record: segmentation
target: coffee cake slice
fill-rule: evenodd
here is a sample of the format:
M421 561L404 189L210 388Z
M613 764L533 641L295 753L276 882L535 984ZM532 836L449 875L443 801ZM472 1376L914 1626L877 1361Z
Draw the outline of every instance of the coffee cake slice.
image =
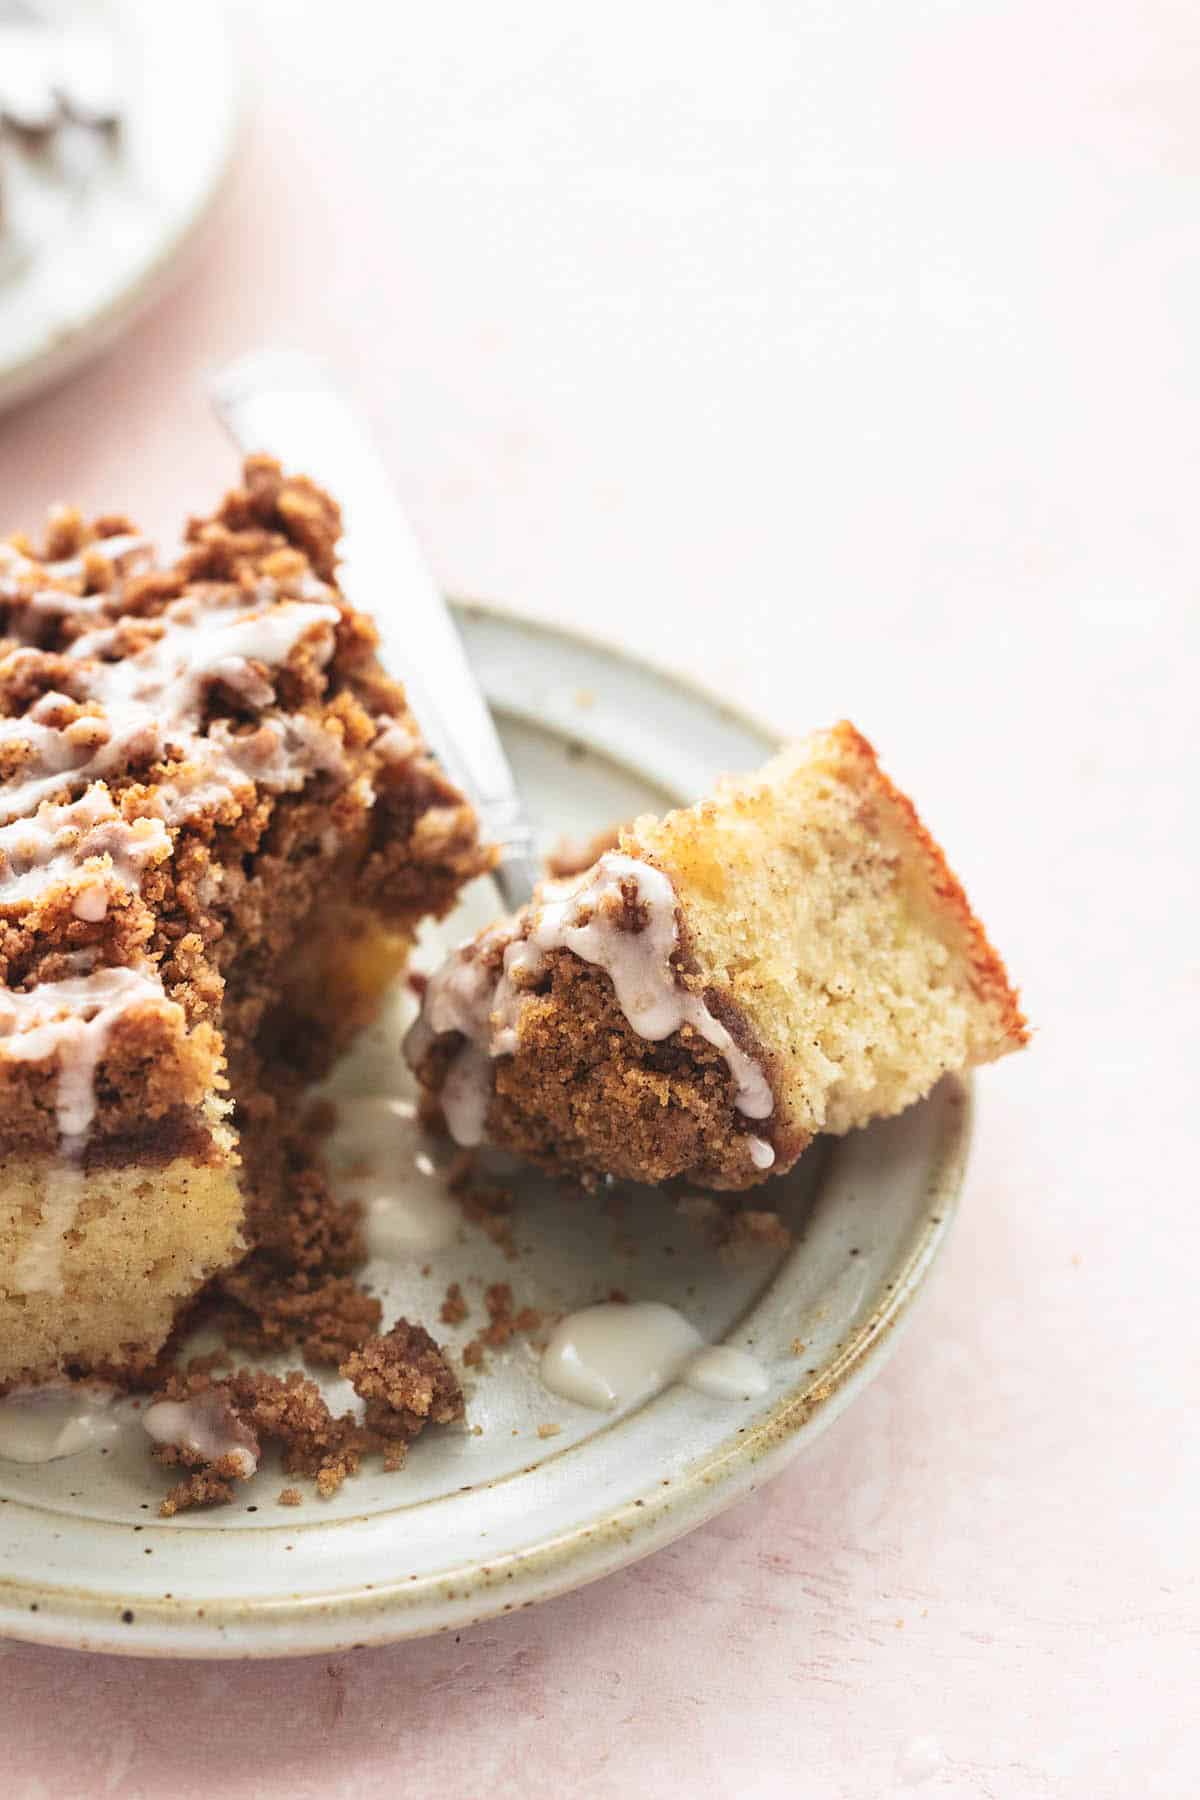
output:
M490 866L472 811L427 753L399 686L379 666L374 626L339 593L335 567L339 509L318 487L256 457L213 517L190 522L179 558L161 566L126 520L56 513L41 549L22 537L0 547L0 1388L98 1368L110 1373L149 1364L187 1303L211 1276L234 1265L288 1209L298 1156L279 1151L303 1081L319 1073L367 1019L384 984L403 964L419 920L448 911L464 881Z
M530 906L459 949L430 979L407 1049L428 1104L464 1145L489 1139L556 1173L660 1183L675 1177L715 1188L742 1189L790 1167L818 1132L842 1133L918 1101L946 1073L989 1061L1020 1047L1028 1036L1015 991L942 853L859 732L844 722L787 748L755 776L722 781L711 798L663 818L641 818L580 877L543 883Z

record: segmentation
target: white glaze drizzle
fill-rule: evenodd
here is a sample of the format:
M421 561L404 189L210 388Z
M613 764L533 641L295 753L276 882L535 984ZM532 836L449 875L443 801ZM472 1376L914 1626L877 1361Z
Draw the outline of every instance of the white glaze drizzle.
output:
M746 1117L765 1120L774 1110L774 1096L762 1065L740 1048L703 999L684 984L671 961L678 944L675 889L663 871L621 853L608 852L577 883L545 883L527 911L454 952L429 979L418 1020L405 1045L410 1064L419 1066L436 1036L455 1030L466 1040L449 1067L439 1096L450 1131L460 1145L481 1143L491 1091L491 1059L517 1051L522 1011L551 951L565 948L608 974L625 1017L635 1033L657 1042L688 1025L722 1054L735 1084L734 1106ZM751 1138L749 1152L757 1168L770 1167L775 1153L763 1138ZM505 946L499 979L489 974L484 958L502 942ZM640 910L641 929L629 929L626 898Z
M5 621L3 635L21 641L36 642L38 633L28 631L25 609L34 619L66 613L105 615L121 602L123 578L152 559L151 541L137 534L118 534L88 543L72 557L44 564L29 558L11 544L0 541L0 600L16 604L13 615ZM107 587L91 594L77 594L68 586L45 586L47 580L68 583L84 575L86 562L97 555L109 564L119 577Z
M27 743L31 755L0 792L0 820L25 816L64 786L78 786L134 763L158 760L170 753L231 792L247 775L233 754L230 733L204 733L199 727L208 685L219 681L256 711L274 700L274 688L257 664L272 668L282 664L305 636L322 626L327 627L316 653L328 660L337 608L313 602L283 601L276 604L219 591L184 594L151 620L122 619L79 638L63 653L80 667L71 680L77 701L97 703L100 713L63 723L64 696L45 694L23 717L0 719L0 740ZM257 778L267 786L299 787L311 771L311 746L298 739L292 756ZM131 632L150 634L152 641L130 655L119 654ZM262 723L278 731L284 721L273 715ZM162 782L169 815L172 781ZM38 652L16 650L8 661L34 655Z
M41 1061L57 1054L60 1058L60 1074L56 1097L56 1115L59 1132L64 1140L85 1138L94 1113L93 1074L114 1022L134 1006L151 1000L182 1020L181 1008L167 1000L159 977L151 968L112 967L39 984L27 992L0 989L0 1052L9 1060Z
M98 554L121 574L125 576L152 560L153 546L150 539L137 533L119 533L90 541L70 557L42 565L43 573L60 580L73 580L83 575L87 561ZM110 602L119 594L119 589L109 588L107 596Z
M180 1446L212 1464L230 1459L243 1479L248 1479L257 1471L260 1449L254 1432L237 1418L224 1395L207 1390L184 1401L160 1401L149 1407L141 1416L145 1429L155 1444Z
M766 1140L750 1134L747 1138L747 1145L752 1162L757 1169L764 1170L771 1168L775 1161L775 1152L773 1146Z
M699 1332L675 1308L660 1302L613 1303L605 1302L566 1315L554 1329L541 1356L539 1371L542 1382L554 1394L600 1411L634 1405L677 1380L709 1397L732 1400L760 1395L771 1385L764 1366L749 1353L727 1345L706 1346Z
M115 806L105 784L95 782L79 800L61 806L45 801L33 816L0 827L0 908L33 901L60 882L75 890L74 910L77 916L94 922L103 918L112 895L137 891L144 868L170 855L170 839L163 821L152 817L127 822Z

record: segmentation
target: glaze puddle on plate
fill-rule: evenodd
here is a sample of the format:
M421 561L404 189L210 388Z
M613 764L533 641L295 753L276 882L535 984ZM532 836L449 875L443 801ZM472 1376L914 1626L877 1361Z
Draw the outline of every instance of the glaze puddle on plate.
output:
M513 1188L515 1260L449 1202L439 1175L453 1152L419 1134L398 1046L415 1006L403 987L327 1089L343 1109L333 1153L341 1181L368 1201L373 1252L365 1274L392 1317L419 1319L456 1352L487 1322L483 1289L498 1281L547 1318L544 1330L489 1353L487 1369L467 1372L468 1428L426 1433L396 1476L370 1465L327 1503L302 1481L303 1506L279 1508L279 1462L270 1454L232 1507L159 1521L155 1508L170 1479L150 1462L137 1410L126 1405L112 1441L52 1464L0 1463L0 1633L135 1654L262 1656L317 1652L454 1628L533 1602L613 1570L681 1534L765 1479L831 1418L881 1363L949 1227L966 1154L968 1089L952 1080L912 1112L839 1143L816 1145L792 1174L760 1191L796 1231L794 1247L715 1254L703 1229L664 1194L622 1187L590 1197L493 1157L494 1178ZM590 642L472 607L459 620L546 843L695 796L723 771L754 766L774 747L769 734L687 687ZM554 1318L609 1301L613 1291L672 1309L691 1329L667 1373L683 1376L700 1342L738 1352L642 1398L639 1381L602 1411L549 1391L539 1367ZM421 968L496 912L493 891L481 882L417 953ZM461 1324L442 1325L438 1313L450 1282L458 1282L471 1311ZM337 1378L322 1383L335 1408L353 1399Z
M115 1440L124 1423L111 1391L88 1387L47 1386L42 1388L11 1391L0 1403L0 1459L24 1465L40 1465L70 1458Z
M546 1392L594 1409L612 1411L651 1397L677 1381L713 1398L738 1401L765 1393L771 1384L768 1370L754 1355L731 1344L706 1345L690 1321L674 1308L658 1301L604 1302L567 1314L553 1328L539 1361L539 1377Z

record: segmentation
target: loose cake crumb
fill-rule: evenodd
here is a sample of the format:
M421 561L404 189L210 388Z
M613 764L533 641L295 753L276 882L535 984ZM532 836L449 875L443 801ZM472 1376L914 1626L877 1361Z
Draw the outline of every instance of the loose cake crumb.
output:
M435 1341L425 1329L400 1318L386 1335L372 1340L347 1358L339 1370L366 1404L365 1418L367 1425L394 1433L398 1422L408 1437L416 1436L426 1422L446 1424L463 1418L463 1397L457 1378Z
M232 1502L234 1491L232 1478L225 1479L214 1469L201 1469L193 1472L170 1490L160 1503L159 1516L168 1518L196 1506L222 1505Z
M457 1378L428 1332L402 1318L385 1334L352 1351L339 1368L365 1405L362 1419L350 1411L335 1417L314 1382L295 1370L281 1377L244 1367L216 1380L208 1369L189 1369L169 1375L154 1399L180 1402L219 1399L233 1420L257 1440L268 1439L281 1443L285 1472L312 1476L322 1497L334 1494L348 1476L357 1472L365 1454L380 1454L387 1472L401 1468L410 1442L429 1422L443 1424L462 1418L463 1400ZM159 1444L153 1454L164 1465L183 1463L194 1472L167 1495L160 1509L166 1517L194 1505L229 1503L234 1481L254 1472L229 1455L208 1466L200 1454L185 1444Z
M283 1489L278 1496L278 1504L289 1507L296 1507L303 1504L303 1494L298 1488L291 1486Z
M538 1425L537 1434L540 1439L549 1439L559 1434L562 1428L559 1423L545 1422Z
M468 1317L469 1309L458 1282L451 1282L447 1288L445 1297L440 1308L440 1317L443 1323L454 1325L460 1323Z
M727 1233L724 1239L724 1247L734 1251L751 1248L789 1249L793 1241L792 1233L776 1211L743 1209L729 1215Z
M544 1316L540 1310L526 1306L515 1311L511 1285L505 1282L491 1284L485 1291L484 1300L490 1323L480 1330L464 1349L463 1359L467 1366L476 1367L483 1363L485 1350L503 1348L515 1334L527 1334L541 1329Z
M466 1220L479 1226L510 1262L516 1260L517 1254L511 1219L514 1204L512 1190L495 1183L475 1182L476 1156L469 1151L463 1159L452 1164L447 1179L449 1188L458 1196Z
M716 1249L735 1252L764 1247L790 1249L793 1240L792 1233L775 1211L742 1207L737 1197L688 1192L678 1197L675 1203L676 1213L699 1231L708 1243Z

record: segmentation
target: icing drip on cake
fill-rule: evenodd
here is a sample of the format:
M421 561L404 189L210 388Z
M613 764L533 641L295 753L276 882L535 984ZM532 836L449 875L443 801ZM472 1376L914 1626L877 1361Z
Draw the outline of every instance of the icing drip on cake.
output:
M523 1010L553 951L565 949L608 974L627 1022L640 1036L657 1043L688 1025L723 1056L734 1085L734 1105L746 1118L767 1119L775 1107L771 1086L760 1064L740 1048L700 995L684 985L672 960L679 944L675 889L664 872L621 853L609 852L577 884L546 883L528 909L453 953L428 981L420 1016L405 1045L410 1064L420 1064L437 1035L457 1031L466 1041L449 1066L439 1097L451 1134L464 1146L481 1143L491 1090L491 1060L517 1051ZM775 1154L765 1139L751 1138L749 1151L757 1168L770 1167ZM488 972L489 954L504 944L500 977Z
M303 638L325 628L315 650L322 662L333 652L332 627L339 617L336 607L315 602L232 597L219 591L183 595L154 619L122 619L79 638L63 653L79 670L72 673L72 696L46 692L23 717L0 719L0 745L13 741L28 746L27 758L0 795L0 820L25 816L65 786L79 786L110 773L172 757L206 774L205 804L217 788L231 793L247 779L229 735L204 732L202 716L208 689L216 683L235 693L240 703L260 712L275 699L274 687L263 671L283 664ZM259 727L272 733L271 749L279 756L263 784L298 789L313 769L312 743L296 737L287 756L285 721L281 715L264 714ZM94 705L96 711L74 719L73 701ZM174 783L162 781L169 816ZM38 652L17 650L8 661L34 655Z
M0 598L14 607L4 626L4 635L24 642L37 642L41 632L36 629L38 618L68 613L79 615L110 613L121 597L122 577L137 571L153 558L150 540L135 534L120 534L94 541L70 558L44 564L32 560L11 544L0 542ZM117 579L100 591L85 595L76 594L69 585L47 586L47 581L65 584L79 580L96 560L106 563ZM31 617L21 616L26 609Z
M450 1133L458 1144L471 1147L482 1142L491 1089L492 1017L496 1007L497 981L485 963L488 950L508 942L518 922L497 926L455 951L431 976L424 995L421 1012L405 1040L405 1055L411 1066L418 1067L437 1036L457 1031L465 1041L446 1071L439 1098Z
M135 533L126 533L95 540L71 557L42 565L44 573L58 580L69 581L81 577L89 560L99 556L123 576L132 573L152 560L153 546L150 539Z
M40 1220L17 1262L13 1275L19 1292L61 1292L65 1234L73 1227L83 1189L82 1159L95 1110L95 1072L115 1023L133 1007L153 1003L182 1023L182 1009L166 998L158 975L149 969L105 968L55 982L43 982L26 992L0 990L0 1054L11 1060L41 1061L56 1057L58 1066L55 1106L62 1162L48 1170Z
M63 805L43 803L32 817L0 827L0 908L32 903L54 886L65 883L74 893L73 910L76 916L93 923L103 918L113 895L137 892L144 869L170 855L170 837L162 820L148 817L128 822L120 815L105 785L96 782L79 800Z
M57 1055L61 1064L56 1099L57 1128L66 1141L86 1137L94 1112L93 1074L114 1021L133 1006L151 1000L181 1016L181 1009L166 999L159 976L148 968L113 967L39 984L27 992L0 990L0 1048L7 1059L38 1061Z

